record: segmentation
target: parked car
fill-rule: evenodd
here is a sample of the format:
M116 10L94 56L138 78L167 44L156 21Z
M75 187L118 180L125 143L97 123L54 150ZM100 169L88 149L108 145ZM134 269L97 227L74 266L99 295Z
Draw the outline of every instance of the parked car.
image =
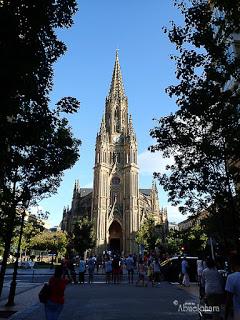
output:
M177 257L173 257L166 260L161 263L161 270L164 280L171 282L178 282L179 280L179 275L181 272L181 263L184 257L179 257L175 256ZM189 266L189 273L190 281L193 282L197 281L197 264L196 264L198 257L186 256L187 261Z

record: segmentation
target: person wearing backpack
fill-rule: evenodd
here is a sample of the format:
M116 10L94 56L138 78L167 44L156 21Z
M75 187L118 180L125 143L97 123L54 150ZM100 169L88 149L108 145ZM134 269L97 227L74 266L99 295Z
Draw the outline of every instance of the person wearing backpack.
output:
M54 274L49 280L49 287L50 291L48 300L45 304L45 308L46 320L57 320L63 308L64 302L64 293L66 286L68 282L63 276L63 270L61 266L56 266Z

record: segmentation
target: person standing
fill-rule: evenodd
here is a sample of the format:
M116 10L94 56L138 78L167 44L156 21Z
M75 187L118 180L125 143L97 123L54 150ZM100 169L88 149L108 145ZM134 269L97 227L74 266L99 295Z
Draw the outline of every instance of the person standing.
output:
M142 258L140 258L138 264L138 279L136 283L137 287L139 284L140 283L142 283L143 288L145 285L145 274L146 272L144 262Z
M186 257L184 257L181 264L181 270L183 277L182 285L188 287L190 286L189 271L189 267Z
M112 260L111 262L110 257L107 257L107 261L105 262L105 266L106 280L106 284L110 284L111 283L112 269Z
M120 280L120 261L119 257L115 255L112 262L112 266L113 282L115 284L119 284Z
M204 269L202 273L202 278L201 280L204 290L208 306L217 307L213 314L213 319L217 320L222 318L220 318L220 316L221 306L223 302L224 296L224 289L223 279L219 272L218 271L215 265L215 261L211 258L208 258L206 262L207 268Z
M198 285L201 286L201 281L202 273L204 269L204 262L202 258L203 257L199 257L196 262L197 266L197 275Z
M69 268L72 280L72 283L77 284L77 280L75 268L73 259L72 258L69 262Z
M96 270L98 274L98 272L100 267L102 267L102 256L100 255L98 255L96 259Z
M152 263L150 259L148 261L147 274L148 280L148 284L151 284L153 287L154 283L153 270L153 268Z
M227 278L225 289L227 294L226 302L225 315L225 319L227 320L229 316L233 313L233 319L236 320L240 320L240 255L236 255L231 258L231 264L233 272L233 273L229 274Z
M88 266L89 282L88 280L89 284L93 283L94 272L95 266L95 260L91 255L88 260Z
M84 284L85 280L85 279L84 275L85 277L86 267L86 262L85 262L83 257L81 257L79 263L79 282L80 284Z
M125 262L125 263L128 274L128 281L129 285L131 282L133 285L133 281L134 267L134 260L131 254L130 253Z
M66 277L67 275L69 282L71 279L69 273L69 261L67 257L65 257L62 262L62 268L64 277Z
M161 271L160 266L160 262L158 258L156 257L155 256L153 263L152 262L153 267L154 281L155 284L158 285L160 284L160 273Z
M50 291L50 295L49 299L45 305L45 310L46 320L57 320L63 308L64 302L64 293L66 286L68 282L63 275L63 270L61 266L56 266L54 274L49 280Z

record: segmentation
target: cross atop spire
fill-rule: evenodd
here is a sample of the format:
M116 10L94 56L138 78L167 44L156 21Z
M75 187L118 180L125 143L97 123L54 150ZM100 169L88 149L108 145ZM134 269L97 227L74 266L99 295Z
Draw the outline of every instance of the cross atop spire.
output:
M123 83L121 71L119 60L118 51L120 49L116 49L116 54L114 67L111 84L109 94L109 96L114 97L121 97L125 96Z

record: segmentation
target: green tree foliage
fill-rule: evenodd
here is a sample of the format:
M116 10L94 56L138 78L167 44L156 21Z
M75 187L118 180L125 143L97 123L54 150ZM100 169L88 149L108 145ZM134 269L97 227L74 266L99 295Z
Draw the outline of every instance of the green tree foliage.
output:
M175 95L178 108L176 112L161 118L155 128L151 130L151 136L158 142L149 148L152 152L161 151L165 157L173 158L173 164L167 166L167 174L155 173L167 194L172 205L178 205L182 213L195 213L207 208L214 215L224 216L226 232L222 236L232 239L236 246L238 241L240 224L239 215L239 190L235 187L240 180L239 160L240 138L240 114L239 110L240 96L239 86L240 74L240 61L239 56L233 54L231 47L233 33L240 33L239 17L240 18L239 1L207 0L192 0L188 2L189 6L180 1L176 1L176 6L180 9L185 21L184 26L178 26L173 21L171 30L165 29L171 42L175 45L180 55L171 57L176 61L176 75L178 83L165 89L171 98Z
M72 246L76 253L82 256L86 250L91 249L95 247L95 235L93 229L93 223L86 217L84 217L75 223L72 234L70 235L70 239Z
M165 248L166 246L166 251L170 254L180 254L182 250L183 244L183 239L182 234L180 231L176 230L170 230L167 235L166 239Z
M53 64L66 50L65 44L56 37L56 28L70 27L73 22L72 17L77 9L75 0L58 0L54 1L48 0L27 0L13 1L7 0L0 2L0 79L1 83L0 100L1 104L0 125L0 148L1 152L0 163L0 221L1 225L0 236L5 245L5 249L0 276L0 294L1 294L7 259L14 230L18 222L18 214L25 210L26 204L26 199L30 197L32 203L55 192L60 184L63 175L63 171L72 167L79 157L78 152L80 141L73 137L67 118L63 117L63 113L73 113L77 111L79 103L75 98L69 97L62 98L57 104L55 108L49 107L49 96L53 83Z
M196 225L186 230L179 231L179 230L170 230L166 238L166 250L171 254L181 254L185 253L191 255L197 256L204 253L207 243L208 237L204 229L200 224L196 224Z
M47 217L46 216L42 214L38 215L38 216L30 214L27 218L27 221L25 221L23 231L21 245L21 252L26 251L24 252L29 253L30 245L32 238L38 234L42 233L45 229L44 225L43 216ZM16 227L12 241L12 247L13 247L17 248L19 240L19 227Z
M197 255L204 252L207 244L208 237L204 230L200 224L197 224L191 228L184 233L183 234L183 244L184 250L186 250L189 254L198 256Z
M144 245L144 248L149 251L155 249L155 247L162 243L162 235L160 231L159 233L159 229L156 225L153 216L149 215L144 221L139 229L136 234L136 242L139 244Z
M68 241L67 240L67 236L65 232L61 231L52 232L46 230L41 233L36 234L33 238L31 238L30 244L30 248L38 250L53 252L57 254L63 255L65 254Z

